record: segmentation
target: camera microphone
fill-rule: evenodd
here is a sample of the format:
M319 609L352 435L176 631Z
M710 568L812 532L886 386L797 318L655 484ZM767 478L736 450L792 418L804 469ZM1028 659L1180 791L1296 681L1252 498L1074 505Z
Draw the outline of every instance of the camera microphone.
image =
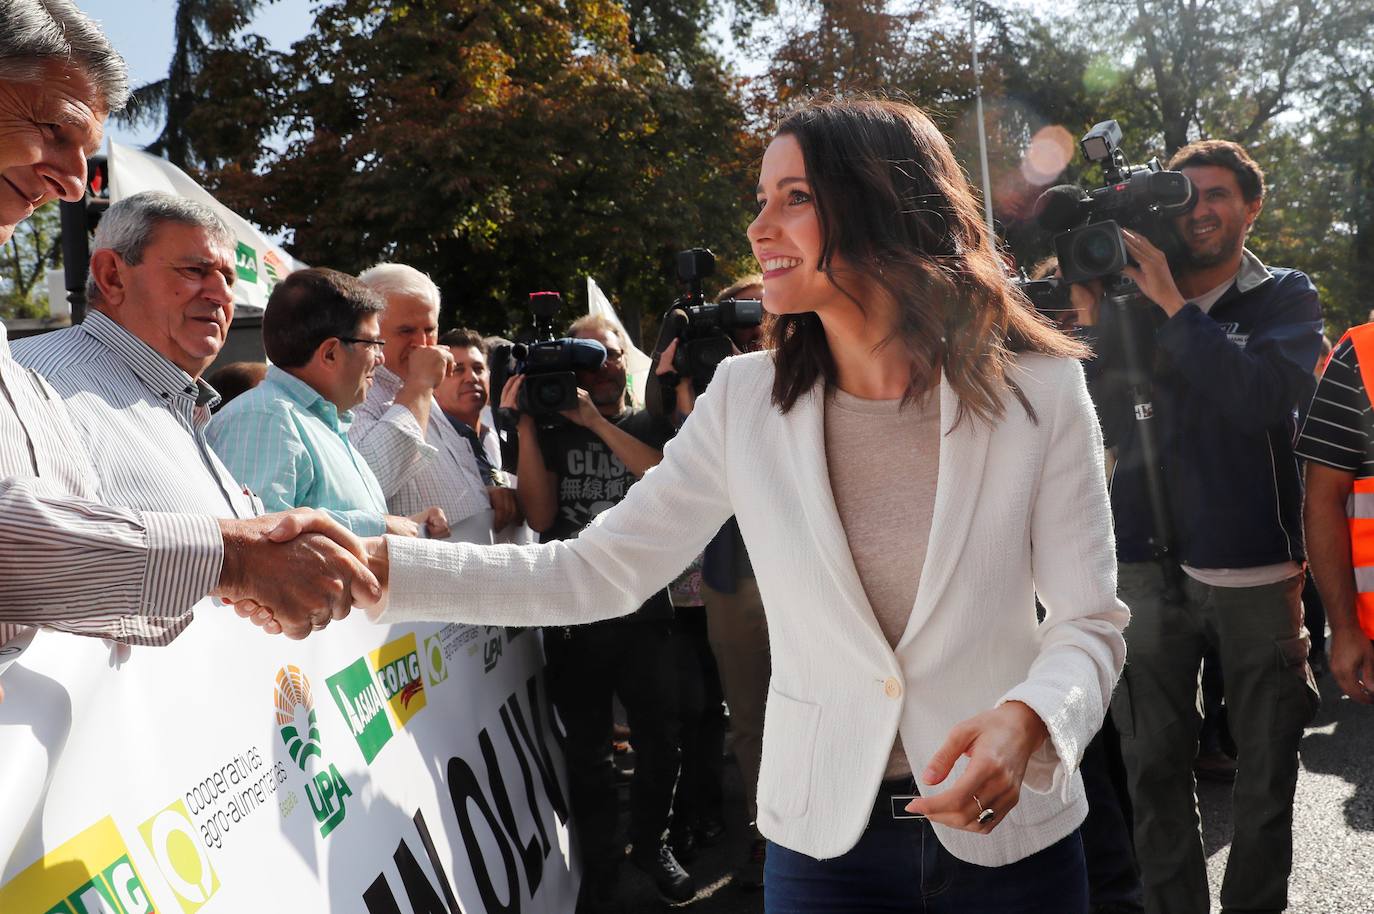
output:
M1091 202L1091 198L1077 185L1062 184L1049 188L1040 195L1033 208L1033 215L1039 227L1050 232L1059 232L1067 230L1079 224L1085 213L1085 206Z

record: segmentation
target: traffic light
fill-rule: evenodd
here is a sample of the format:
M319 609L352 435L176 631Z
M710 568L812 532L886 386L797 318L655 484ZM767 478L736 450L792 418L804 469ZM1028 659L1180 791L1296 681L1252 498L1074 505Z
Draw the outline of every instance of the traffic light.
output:
M73 323L78 323L84 318L86 310L85 288L90 252L89 242L91 234L110 203L108 162L104 155L88 157L86 191L83 199L75 202L61 201L60 208L64 277Z

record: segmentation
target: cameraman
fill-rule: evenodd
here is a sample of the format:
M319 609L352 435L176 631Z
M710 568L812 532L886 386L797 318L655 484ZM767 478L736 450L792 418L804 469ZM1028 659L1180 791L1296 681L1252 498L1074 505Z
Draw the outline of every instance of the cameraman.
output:
M617 796L609 758L613 694L625 705L636 751L635 771L631 784L630 861L652 878L664 900L681 903L695 895L692 879L678 863L667 843L670 810L680 765L680 726L672 629L673 608L666 590L661 590L631 616L577 627L545 629L545 642L550 690L567 730L566 754L571 788L574 823L584 855L584 879L578 910L598 912L613 909L622 845L616 842ZM659 463L673 428L664 419L626 406L627 379L624 358L629 343L618 328L600 316L588 315L572 323L571 337L598 341L606 348L607 360L598 371L577 371L579 408L563 413L568 425L541 430L533 416L521 413L518 424L519 450L516 494L530 527L541 534L541 542L574 538L600 513L623 499L630 485ZM503 388L501 406L516 410L524 375L514 375Z
M1317 291L1304 273L1265 266L1243 244L1263 205L1263 173L1240 145L1211 139L1186 146L1168 164L1190 178L1199 195L1195 209L1173 221L1183 254L1174 265L1142 235L1123 230L1133 264L1123 271L1154 306L1127 312L1143 342L1142 364L1151 366L1153 412L1181 580L1182 600L1170 600L1153 551L1154 527L1134 405L1125 381L1116 315L1083 314L1097 356L1087 368L1108 445L1119 449L1111 494L1120 566L1119 597L1132 609L1126 670L1112 700L1112 718L1120 734L1135 815L1135 836L1149 913L1208 912L1209 892L1192 771L1197 740L1199 664L1209 645L1219 653L1239 766L1233 794L1234 838L1220 895L1225 911L1283 911L1292 856L1291 820L1300 738L1319 701L1309 669L1300 595L1303 586L1302 495L1293 449L1296 407L1311 398L1322 330Z

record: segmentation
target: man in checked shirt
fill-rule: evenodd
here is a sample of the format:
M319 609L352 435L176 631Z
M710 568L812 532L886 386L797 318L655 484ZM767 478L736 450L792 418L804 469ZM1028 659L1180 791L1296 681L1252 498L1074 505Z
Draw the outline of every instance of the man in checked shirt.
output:
M11 360L5 327L0 323L0 671L27 645L36 625L133 644L167 644L190 622L190 605L208 594L233 600L254 592L291 613L286 632L298 638L348 612L352 596L376 585L361 561L361 543L323 515L311 515L307 526L318 533L280 544L270 538L283 516L217 518L205 510L142 510L110 506L111 494L94 471L83 440L58 394L38 375ZM123 106L128 94L125 64L93 23L66 0L0 0L0 199L0 244L37 208L55 199L76 200L84 193L86 156L99 146L104 117Z

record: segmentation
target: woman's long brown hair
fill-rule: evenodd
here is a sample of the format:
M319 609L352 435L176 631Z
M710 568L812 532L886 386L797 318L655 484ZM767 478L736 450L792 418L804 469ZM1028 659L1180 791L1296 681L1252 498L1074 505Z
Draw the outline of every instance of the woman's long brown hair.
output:
M890 296L898 305L898 325L884 345L903 345L913 358L908 396L920 395L936 386L941 368L959 399L959 420L967 412L990 422L1002 416L1004 394L1010 390L1034 418L1027 399L1006 376L1012 354L1021 350L1081 359L1088 351L1042 319L1010 281L967 180L945 140L928 116L914 105L890 99L864 97L813 101L784 118L775 134L795 136L801 148L824 241L817 268L862 308L863 304L845 284L845 272L855 273ZM811 312L775 316L767 331L777 365L772 400L785 413L821 378L829 388L836 383L836 367L819 317ZM836 270L837 258L850 269Z

